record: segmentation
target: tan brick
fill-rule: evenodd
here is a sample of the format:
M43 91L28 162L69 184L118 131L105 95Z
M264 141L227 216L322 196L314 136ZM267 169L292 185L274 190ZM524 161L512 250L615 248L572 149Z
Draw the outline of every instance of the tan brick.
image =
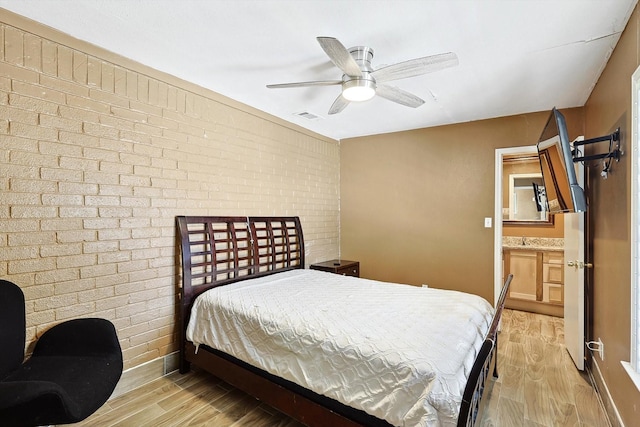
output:
M143 75L137 75L137 99L145 104L149 102L149 78Z
M86 195L97 194L99 188L98 184L90 183L92 182L83 182L59 182L58 186L59 188L59 192L63 194Z
M10 206L10 212L11 218L56 218L58 215L58 211L56 207L42 206Z
M158 338L158 333L156 330L152 330L136 335L130 336L129 339L131 345L136 346L144 343L148 343Z
M119 95L96 88L97 89L91 89L89 93L89 97L94 100L99 102L104 103L110 106L112 113L114 107L120 107L120 109L128 109L129 101L128 99Z
M34 259L38 257L38 248L35 246L19 246L15 247L0 247L0 260L7 261L11 260L15 260Z
M127 294L122 296L115 296L104 298L97 299L95 302L96 304L96 309L101 311L111 309L115 309L117 317L117 309L120 307L124 307L128 305L128 300L129 298Z
M121 67L115 66L114 69L114 93L124 96L128 95L127 94L127 73L125 69Z
M84 204L87 206L120 206L120 196L104 195L89 195L84 197Z
M61 91L38 84L34 84L15 80L12 83L11 88L13 92L18 94L23 95L58 104L64 104L65 100L65 94Z
M77 279L69 281L64 282L60 282L54 283L55 295L60 295L73 294L76 298L78 292L95 289L95 282L92 278L85 279Z
M116 252L98 253L98 263L101 264L115 263L124 262L130 260L130 252L118 251ZM124 272L123 275L128 272Z
M119 250L119 242L116 240L108 241L101 240L94 242L84 242L83 247L83 253L97 253L114 252ZM98 233L99 237L100 240L100 233Z
M131 233L129 229L123 228L115 228L111 229L98 229L98 241L104 241L115 240L130 239Z
M82 243L94 241L96 240L96 232L93 230L80 230L75 229L71 230L57 230L57 238L59 243L73 243L80 242Z
M137 99L138 82L138 78L145 76L140 76L136 73L130 70L126 70L126 95L131 99Z
M93 278L101 276L109 275L117 273L117 267L113 264L101 264L99 265L95 265L83 267L80 270L81 277L84 279L87 278ZM111 291L111 295L113 295L113 291Z
M38 325L52 323L56 320L55 316L55 312L52 310L45 311L33 312L26 315L26 325Z
M9 78L20 81L25 81L35 83L37 83L39 79L39 75L37 72L25 69L25 68L3 62L0 62L0 75L6 78Z
M9 122L9 133L14 136L36 139L40 140L57 141L58 139L58 131L55 129L50 129L40 126L17 122Z
M59 308L55 310L56 320L64 320L76 318L84 317L95 312L95 303L91 302L87 302L80 304L76 304L69 306Z
M56 237L55 233L51 232L45 232L33 231L29 233L12 233L8 234L8 240L7 244L12 247L15 247L28 245L34 247L38 245L52 244L56 242Z
M24 273L32 273L44 271L53 270L56 268L56 262L55 258L50 258L44 259L41 258L37 259L28 259L12 260L8 261L7 270L8 274L13 275Z
M110 93L114 93L114 68L113 64L103 61L101 64L101 89Z
M102 195L132 196L133 192L133 188L121 185L117 185L101 184L99 187L99 194ZM130 172L131 174L132 168L128 166L122 169ZM121 197L121 204L125 205L124 204Z
M92 56L88 56L87 61L87 84L90 86L94 86L101 87L102 69L102 61Z
M0 205L4 205L8 207L15 205L40 205L41 203L39 195L38 194L19 192L4 192L0 194Z
M52 75L57 75L57 45L49 40L42 40L42 46L41 44L42 54L42 71L47 74Z
M129 273L129 280L136 285L126 288L131 290L128 292L136 292L140 291L140 286L137 282L145 282L145 288L149 286L149 281L158 277L158 273L157 270L149 268L144 270L134 271ZM119 287L117 292L123 292L123 288Z
M40 222L40 228L43 230L54 230L59 232L64 230L69 231L76 231L82 229L82 220L77 218L61 218L59 219L42 219ZM62 234L59 233L57 235L59 239Z
M104 115L100 115L99 122L101 125L108 126L116 128L120 130L128 130L132 131L135 127L135 123L126 119L121 118L113 115L108 116Z
M90 218L83 221L83 227L86 229L113 229L119 227L119 220L116 218Z
M126 207L150 207L151 205L150 200L145 197L121 197L120 202L121 206Z
M9 160L12 164L29 166L46 167L53 168L58 166L58 161L57 157L50 155L31 152L23 151L16 151L18 150L10 152Z
M99 216L105 218L111 218L115 217L122 218L128 217L132 215L132 209L127 207L99 207L98 212Z
M25 67L38 71L42 71L41 52L41 38L37 36L30 34L26 33L24 36L24 63Z
M7 106L0 106L0 116L10 121L23 123L31 125L39 125L39 117L38 113L20 109L10 108Z
M78 269L54 269L56 270L40 272L35 274L35 284L47 284L47 286L61 282L64 282L79 279L79 273ZM50 286L50 295L52 295L54 291L54 287ZM45 297L45 295L42 295L36 298L41 298ZM31 299L37 299L35 298L28 298Z
M40 245L40 255L43 257L57 257L73 255L78 255L82 253L82 245L78 243L68 244L64 244L59 243L51 245Z
M24 65L24 40L23 42L24 33L16 28L7 25L4 29L4 59L11 64L20 65Z
M108 114L110 110L110 106L107 104L102 102L96 101L87 97L68 94L66 98L67 98L67 106L76 108L83 109L95 112L102 114Z
M77 195L55 194L42 194L42 204L45 205L63 206L68 207L69 205L74 206L78 206L84 204L84 196L76 194Z
M59 268L68 268L89 266L97 264L97 259L96 255L92 254L83 254L81 255L63 256L57 258L56 267Z
M58 61L57 76L62 79L70 81L73 79L73 50L65 46L59 45L57 47L57 57Z
M122 262L118 264L118 273L126 273L130 272L143 270L148 268L148 264L146 260L138 260L134 261Z
M134 142L135 143L149 144L151 141L151 136L140 132L134 132L126 130L121 130L119 133L119 137L121 140Z
M146 311L146 302L140 302L133 304L129 303L125 305L116 308L116 318L125 317L130 317L134 314Z
M82 126L82 130L85 134L102 138L112 139L116 139L119 137L119 133L118 129L109 126L105 126L97 123L89 123L85 122Z
M131 256L133 261L140 260L150 260L155 259L159 256L160 252L157 248L145 248L141 249L131 249Z
M57 116L53 116L46 114L40 114L38 119L39 125L47 128L51 128L59 130L62 130L79 133L82 132L82 123L76 120L68 119L61 117Z
M82 147L75 145L61 143L58 141L39 141L37 145L38 152L42 154L59 155L64 155L78 158L82 156L83 151Z
M128 281L128 274L111 274L113 275L96 277L95 279L96 283L96 287L115 286ZM100 255L99 258L100 260Z

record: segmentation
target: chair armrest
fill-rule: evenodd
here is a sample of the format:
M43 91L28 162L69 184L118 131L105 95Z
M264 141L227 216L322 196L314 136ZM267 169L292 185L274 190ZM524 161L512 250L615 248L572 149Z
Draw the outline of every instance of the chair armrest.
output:
M33 352L33 357L48 356L90 356L101 357L107 355L117 355L122 358L121 349L115 328L111 322L105 319L97 318L72 319L58 324L45 332L38 340Z
M19 405L25 405L34 400L42 397L48 395L61 404L66 394L63 389L59 385L49 381L20 380L16 381L0 381L0 420L4 411Z

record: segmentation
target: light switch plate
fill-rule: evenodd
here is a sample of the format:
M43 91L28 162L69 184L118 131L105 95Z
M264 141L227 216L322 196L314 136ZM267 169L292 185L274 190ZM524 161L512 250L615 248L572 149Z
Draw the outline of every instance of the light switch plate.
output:
M492 218L490 217L485 217L484 220L484 227L487 228L491 228L492 226Z

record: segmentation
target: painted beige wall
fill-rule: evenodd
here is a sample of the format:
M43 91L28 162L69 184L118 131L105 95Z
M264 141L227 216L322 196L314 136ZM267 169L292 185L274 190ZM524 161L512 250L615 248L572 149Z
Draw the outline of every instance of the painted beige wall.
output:
M640 393L621 366L620 361L630 361L630 300L631 296L630 275L630 230L631 114L631 76L640 63L640 43L637 36L640 26L640 12L636 8L603 73L585 105L585 129L587 138L608 134L620 125L623 137L622 148L627 154L623 156L620 162L613 165L613 169L606 181L600 178L600 167L590 168L588 193L592 250L591 258L594 265L592 272L594 314L593 319L593 339L600 337L605 345L605 361L594 358L626 426L637 425L640 415ZM607 144L591 150L587 153L600 152L609 148Z
M29 342L53 324L69 318L95 316L112 320L116 325L127 369L177 350L175 332L177 280L175 226L175 215L300 215L304 230L308 263L337 257L339 246L339 143L298 128L211 92L127 60L0 10L0 277L16 282L25 291Z
M535 144L548 118L548 112L542 112L411 131L341 140L341 257L360 261L361 274L365 277L417 285L425 283L434 287L460 290L478 294L493 301L493 228L484 228L484 217L494 217L494 199L495 149ZM565 112L571 125L570 136L582 135L582 109L573 109Z

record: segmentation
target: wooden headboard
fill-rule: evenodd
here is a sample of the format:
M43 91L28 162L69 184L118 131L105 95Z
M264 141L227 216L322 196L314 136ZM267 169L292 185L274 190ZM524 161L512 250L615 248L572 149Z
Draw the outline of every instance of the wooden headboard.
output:
M209 289L246 279L294 269L303 269L305 265L304 243L302 229L299 217L233 217L211 216L177 216L176 221L180 243L182 274L180 297L180 312L181 352L185 341L184 337L194 299L201 293Z

